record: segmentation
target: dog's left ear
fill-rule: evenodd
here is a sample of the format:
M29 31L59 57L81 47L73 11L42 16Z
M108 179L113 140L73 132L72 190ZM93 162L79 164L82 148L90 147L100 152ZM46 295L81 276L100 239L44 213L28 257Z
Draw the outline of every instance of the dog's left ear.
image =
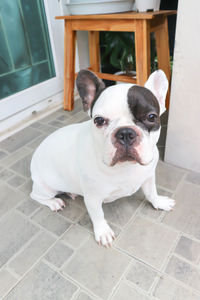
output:
M156 97L159 103L160 107L160 114L162 114L165 110L165 100L168 88L168 82L167 78L165 74L162 70L157 70L150 75L146 83L145 82L145 87L149 89Z
M94 73L88 70L83 70L79 71L76 81L77 88L80 96L82 100L83 106L84 111L88 111L91 106L93 102L98 96L105 87L105 86L102 80L97 77Z

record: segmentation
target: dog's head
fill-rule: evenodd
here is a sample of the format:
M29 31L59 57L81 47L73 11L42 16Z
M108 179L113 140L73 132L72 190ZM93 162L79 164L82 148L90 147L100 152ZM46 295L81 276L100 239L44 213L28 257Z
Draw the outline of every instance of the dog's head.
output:
M165 99L168 88L168 81L163 71L159 70L152 73L143 87L131 84L120 84L105 88L104 83L93 73L87 70L81 70L78 74L76 82L79 93L83 103L84 110L88 112L92 119L92 128L95 141L95 146L101 154L105 164L109 166L128 161L132 163L138 163L142 165L147 165L152 161L154 153L154 149L159 137L160 131L160 116L165 110Z

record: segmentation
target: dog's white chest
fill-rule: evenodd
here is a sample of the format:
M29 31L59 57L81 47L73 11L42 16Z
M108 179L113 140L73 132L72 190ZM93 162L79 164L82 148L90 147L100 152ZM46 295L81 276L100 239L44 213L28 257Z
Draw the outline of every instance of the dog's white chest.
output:
M125 187L127 188L118 188L112 191L104 201L104 203L108 203L116 200L120 198L129 196L133 194L137 191L139 187L135 188Z
M106 203L111 202L120 198L130 196L136 192L142 185L154 170L154 166L155 162L151 162L153 163L148 166L144 167L139 166L132 169L130 168L129 172L128 172L122 176L119 175L114 178L113 177L110 181L108 186L108 183L105 187L105 191L106 193L104 197L104 203Z

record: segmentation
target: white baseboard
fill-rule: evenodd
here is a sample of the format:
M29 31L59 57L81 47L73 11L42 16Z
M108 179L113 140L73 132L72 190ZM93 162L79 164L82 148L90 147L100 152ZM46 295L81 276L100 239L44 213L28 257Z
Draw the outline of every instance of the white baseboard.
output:
M54 112L62 107L63 101L63 92L61 92L42 101L6 119L0 122L0 141L1 141L7 138L17 132L37 121ZM75 101L77 97L77 92L75 90Z

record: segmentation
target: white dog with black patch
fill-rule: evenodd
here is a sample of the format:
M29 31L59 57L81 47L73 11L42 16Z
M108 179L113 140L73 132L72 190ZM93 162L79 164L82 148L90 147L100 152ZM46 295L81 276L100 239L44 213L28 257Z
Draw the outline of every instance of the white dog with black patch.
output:
M110 202L122 197L133 195L141 186L147 200L151 202L154 208L169 211L175 204L174 200L157 194L155 182L155 170L159 157L158 150L156 145L160 134L160 115L165 111L165 100L168 87L168 81L163 71L159 70L151 74L144 87L131 84L122 84L105 88L104 83L93 73L87 70L81 70L78 75L76 82L79 93L83 103L83 108L90 115L91 119L83 123L70 125L56 131L45 139L36 150L33 156L31 164L31 172L33 183L31 198L45 205L49 206L51 210L56 211L62 209L65 205L62 199L55 196L64 192L69 194L73 197L77 195L82 195L87 209L93 224L95 240L105 246L110 245L114 238L114 233L104 218L102 203Z

